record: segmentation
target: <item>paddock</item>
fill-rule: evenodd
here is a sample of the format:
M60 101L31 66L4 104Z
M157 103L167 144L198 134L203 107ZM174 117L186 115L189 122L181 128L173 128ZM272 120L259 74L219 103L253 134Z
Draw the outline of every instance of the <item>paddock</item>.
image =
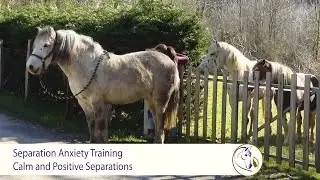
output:
M290 86L283 84L283 74L279 78L279 84L271 84L271 78L267 79L267 83L263 84L256 80L253 82L248 82L248 72L246 72L243 81L239 80L237 81L227 80L227 74L224 72L220 77L216 68L213 76L209 75L208 70L201 76L199 71L189 67L183 76L187 82L187 86L181 87L186 90L187 101L184 108L178 113L186 114L185 118L180 118L177 124L179 134L177 135L188 142L207 143L248 143L253 144L258 147L262 152L264 157L264 161L268 161L272 158L275 159L277 164L288 163L290 167L295 167L300 164L305 171L310 168L315 168L318 174L320 171L320 156L319 152L320 148L320 101L318 97L317 101L315 136L315 141L310 143L309 136L309 107L310 95L314 93L320 94L319 87L310 88L310 86L298 87L294 84ZM302 103L306 110L302 112L303 121L302 128L302 142L295 142L296 130L296 114L294 108L281 109L281 107L277 109L271 98L271 88L278 89L278 100L283 99L283 91L289 91L304 90L305 94L304 101L297 103ZM253 132L248 134L246 118L243 118L246 113L242 102L238 102L238 98L243 98L243 102L246 102L248 91L245 91L243 97L238 97L239 86L250 87L254 88L255 92L259 91L259 87L266 87L266 92L265 113L260 111L261 104L258 99L258 93L255 93L252 105L259 108L254 108ZM289 122L292 118L295 123L289 127L289 143L287 146L283 145L283 131L281 122L283 118L277 115L290 111ZM234 88L231 98L227 93L227 84L232 84ZM191 88L191 81L196 79L195 88L195 95L192 97ZM200 96L200 83L204 83L204 93L203 97ZM306 75L306 84L310 84L310 77ZM232 100L232 109L227 102L230 97ZM236 79L237 72L233 72L233 79ZM198 105L201 100L205 101L202 106ZM294 92L292 93L291 100L295 100ZM267 123L271 125L271 129L267 127ZM257 78L260 72L255 72ZM194 113L191 113L193 105ZM195 103L190 103L193 99ZM296 104L291 104L292 108ZM270 117L272 112L274 117Z

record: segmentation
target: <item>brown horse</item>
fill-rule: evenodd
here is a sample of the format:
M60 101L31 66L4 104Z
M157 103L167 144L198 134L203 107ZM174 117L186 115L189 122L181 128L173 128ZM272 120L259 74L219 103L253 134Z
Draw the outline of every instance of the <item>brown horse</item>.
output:
M297 75L297 83L296 81L298 87L304 87L305 83L305 76L309 74L302 73L298 73L294 72L291 68L286 65L264 59L260 59L253 67L251 72L259 71L260 75L259 77L259 81L266 82L266 76L267 72L271 72L272 77L271 82L274 84L278 84L278 79L279 75L283 74L284 78L284 85L291 85L292 82L291 77L292 73ZM316 94L310 96L310 112L309 116L310 120L310 141L314 141L314 134L315 120L316 102L317 98ZM304 109L304 103L300 103L302 104L297 104L296 114L297 120L297 135L296 137L299 142L302 138L301 128L302 124L302 118L301 113ZM291 106L291 91L286 91L286 89L283 93L283 101L282 108L285 109ZM286 114L282 114L284 122L283 121L284 135L285 137L284 144L288 144L289 137L288 134L288 125L287 121ZM319 83L318 79L314 75L310 74L311 78L310 87L318 87ZM304 99L304 90L296 90L296 97L297 101ZM275 90L273 98L275 103L277 107L279 106L277 96L278 98L278 90ZM290 123L294 123L291 120Z

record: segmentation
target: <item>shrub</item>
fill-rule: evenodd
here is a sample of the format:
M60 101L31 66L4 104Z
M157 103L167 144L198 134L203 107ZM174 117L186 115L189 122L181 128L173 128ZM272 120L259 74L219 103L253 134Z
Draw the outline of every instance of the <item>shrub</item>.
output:
M175 47L178 52L186 52L194 65L197 61L204 50L208 43L208 33L201 22L201 20L194 15L176 7L165 5L158 1L142 1L136 5L120 7L116 9L105 6L99 8L89 7L79 4L66 3L60 8L38 4L18 6L13 9L8 9L2 8L0 11L0 39L4 40L3 58L4 60L4 77L10 77L3 88L18 95L24 93L24 76L27 40L33 38L36 34L36 27L48 25L52 26L56 29L72 29L80 33L88 35L98 42L107 50L119 54L143 50L154 46L159 43L164 43ZM43 91L39 85L38 77L30 76L29 82L30 92L29 97L40 99L45 103L51 103L60 105L65 102L58 101L53 99L47 95L43 95ZM63 75L58 68L52 68L46 75L46 82L48 87L52 87L52 90L59 90L66 91L66 82L62 81ZM74 111L81 110L75 101L71 101ZM137 103L135 109L143 110L142 103Z

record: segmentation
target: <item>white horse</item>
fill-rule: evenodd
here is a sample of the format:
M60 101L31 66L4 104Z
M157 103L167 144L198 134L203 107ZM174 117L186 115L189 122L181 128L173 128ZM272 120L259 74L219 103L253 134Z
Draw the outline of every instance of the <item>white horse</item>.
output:
M72 92L76 97L80 105L85 112L90 134L90 142L95 143L99 143L108 142L108 121L104 120L110 118L111 108L111 104L129 104L144 99L146 100L152 113L155 124L155 143L164 143L165 130L169 130L174 127L177 116L179 97L179 88L180 80L178 70L176 64L165 54L155 51L144 51L118 55L105 51L100 44L96 42L90 37L79 34L71 30L61 30L55 31L51 26L38 30L33 46L33 51L26 64L28 71L32 74L39 75L46 71L50 64L58 64L68 78L69 86Z
M243 80L245 70L249 72L248 82L253 82L253 73L252 69L254 65L255 65L257 61L252 61L245 57L243 53L241 53L238 49L231 45L225 42L219 42L214 39L213 38L213 42L208 49L206 55L198 67L200 72L204 72L205 68L208 68L209 73L212 74L215 68L219 69L226 70L228 74L228 79L232 79L232 74L236 69L238 73L238 80ZM248 92L247 107L247 120L249 120L249 113L251 118L250 129L249 131L252 132L252 128L253 112L254 108L252 105L254 94L253 90ZM259 90L259 100L263 100L262 107L264 113L265 106L264 108L265 102L264 104L265 96L265 88L261 87ZM240 85L239 90L238 102L244 100L242 99L243 91L243 86ZM228 84L227 93L228 91L229 97L232 93L232 88L233 90L232 84ZM233 103L231 98L229 98L230 107L234 107Z

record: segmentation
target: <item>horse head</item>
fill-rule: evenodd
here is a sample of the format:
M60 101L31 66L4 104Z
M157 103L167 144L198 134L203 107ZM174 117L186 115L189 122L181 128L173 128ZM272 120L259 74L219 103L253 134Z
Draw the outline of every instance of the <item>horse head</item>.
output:
M262 82L266 81L266 76L267 72L272 72L272 66L270 62L271 61L269 61L265 59L259 59L261 60L257 60L256 64L253 66L252 71L253 73L257 71L259 72L259 81L264 81ZM253 74L253 79L254 81L255 77Z
M203 74L205 72L205 68L208 68L209 73L212 73L215 68L220 69L221 69L223 64L218 60L220 60L219 58L221 47L219 43L219 42L214 39L213 38L212 43L207 50L207 52L205 56L203 57L201 62L199 66L198 67L199 69L201 74Z
M211 69L218 68L216 69L221 70L225 69L230 73L235 70L238 70L243 71L249 63L251 63L249 59L245 57L243 53L240 52L237 48L230 44L213 39L212 43L211 44L207 50L207 53L198 67L200 71L200 72L204 72L204 68L208 68L210 74Z
M38 75L45 71L52 62L54 58L53 59L54 52L53 54L56 45L57 37L58 36L55 30L51 27L47 27L42 29L38 27L38 32L35 38L33 45L33 49L32 53L27 61L26 66L28 70L31 74Z

